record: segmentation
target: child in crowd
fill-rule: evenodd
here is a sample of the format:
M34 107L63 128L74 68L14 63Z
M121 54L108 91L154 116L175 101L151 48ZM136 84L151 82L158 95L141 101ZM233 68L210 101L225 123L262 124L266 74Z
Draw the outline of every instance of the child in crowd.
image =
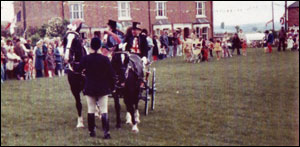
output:
M226 57L232 57L231 53L230 53L228 44L227 40L224 40L222 44L223 52L224 52L223 56Z
M243 55L246 56L247 56L247 44L246 40L242 40L242 47Z
M218 39L214 46L214 50L216 51L217 56L217 60L220 60L221 55L220 54L222 51L220 39L219 41Z
M26 57L24 61L25 61L24 72L25 70L25 80L31 80L32 79L33 67L33 62L31 58L27 57Z
M209 46L208 44L209 47L210 57L213 58L214 42L215 41L211 38L209 41Z
M48 67L48 72L49 78L52 78L54 75L55 65L55 61L53 51L53 45L49 45L49 47L48 52L46 56L46 60Z

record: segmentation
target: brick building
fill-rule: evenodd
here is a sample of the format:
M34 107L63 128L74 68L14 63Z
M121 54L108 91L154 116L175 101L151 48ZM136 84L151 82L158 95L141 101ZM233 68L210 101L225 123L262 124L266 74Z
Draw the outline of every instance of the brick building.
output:
M291 27L298 27L299 29L299 1L296 2L292 4L288 7L288 25L289 29Z
M140 27L149 30L153 34L159 35L160 31L165 30L171 30L187 28L193 29L198 36L202 36L206 38L211 38L213 35L213 2L209 1L14 1L14 10L16 14L21 12L22 18L17 23L18 27L40 26L48 22L53 17L60 17L71 21L75 19L82 19L84 22L84 26L81 33L85 36L91 37L94 32L99 31L107 27L107 23L109 19L117 20L123 27L123 31L132 25L132 22L137 21L142 23ZM24 26L24 17L26 23ZM23 12L25 8L25 15Z

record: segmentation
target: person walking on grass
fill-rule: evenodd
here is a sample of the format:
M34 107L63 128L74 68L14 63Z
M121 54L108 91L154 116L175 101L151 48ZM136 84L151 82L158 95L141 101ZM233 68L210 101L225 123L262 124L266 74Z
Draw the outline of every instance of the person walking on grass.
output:
M96 104L100 107L102 126L104 133L104 139L110 139L111 137L109 130L108 107L108 95L114 91L115 83L115 73L108 57L102 55L97 53L97 52L101 46L101 42L99 38L93 38L91 41L91 46L92 50L89 55L83 57L80 63L77 71L81 72L84 71L86 76L86 81L84 87L84 95L86 95L87 102L88 106L88 128L90 137L96 137L96 127L95 122Z

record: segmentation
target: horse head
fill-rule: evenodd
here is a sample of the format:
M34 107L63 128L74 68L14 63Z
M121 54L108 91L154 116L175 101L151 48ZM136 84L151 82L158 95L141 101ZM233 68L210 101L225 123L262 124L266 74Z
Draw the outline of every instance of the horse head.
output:
M130 60L129 58L129 54L125 52L117 52L119 53L115 53L113 57L111 62L114 69L116 73L117 77L117 84L120 85L124 84L128 76L129 68L129 64Z
M82 23L80 23L80 24L75 30L75 27L73 26L68 27L69 29L66 34L63 40L63 43L65 51L65 62L68 63L76 62L80 62L81 58L85 55L87 54L83 47L82 43L82 39L79 33L81 29Z

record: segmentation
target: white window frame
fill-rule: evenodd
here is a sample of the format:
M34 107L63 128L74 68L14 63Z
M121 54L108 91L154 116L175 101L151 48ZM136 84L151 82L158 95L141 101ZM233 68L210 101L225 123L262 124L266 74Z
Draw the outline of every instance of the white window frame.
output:
M206 18L206 1L196 1L196 18ZM200 2L202 4L202 8L199 7ZM199 10L202 10L201 12L203 13L201 14L199 14Z
M130 2L128 1L118 1L118 20L122 21L125 20L132 20L131 15L131 11ZM125 9L122 9L122 4L125 4ZM125 15L123 16L124 13L122 12L125 12Z
M167 1L156 1L156 19L167 19ZM161 12L162 10L162 14L160 17L159 10L160 12L159 8L159 4L162 4L162 8Z
M77 2L71 1L73 2L69 2L70 8L69 6L70 10L70 21L77 19L84 20L84 15L83 2ZM78 5L78 10L75 11L74 8L75 5ZM75 13L78 13L78 18L76 17L75 19Z

